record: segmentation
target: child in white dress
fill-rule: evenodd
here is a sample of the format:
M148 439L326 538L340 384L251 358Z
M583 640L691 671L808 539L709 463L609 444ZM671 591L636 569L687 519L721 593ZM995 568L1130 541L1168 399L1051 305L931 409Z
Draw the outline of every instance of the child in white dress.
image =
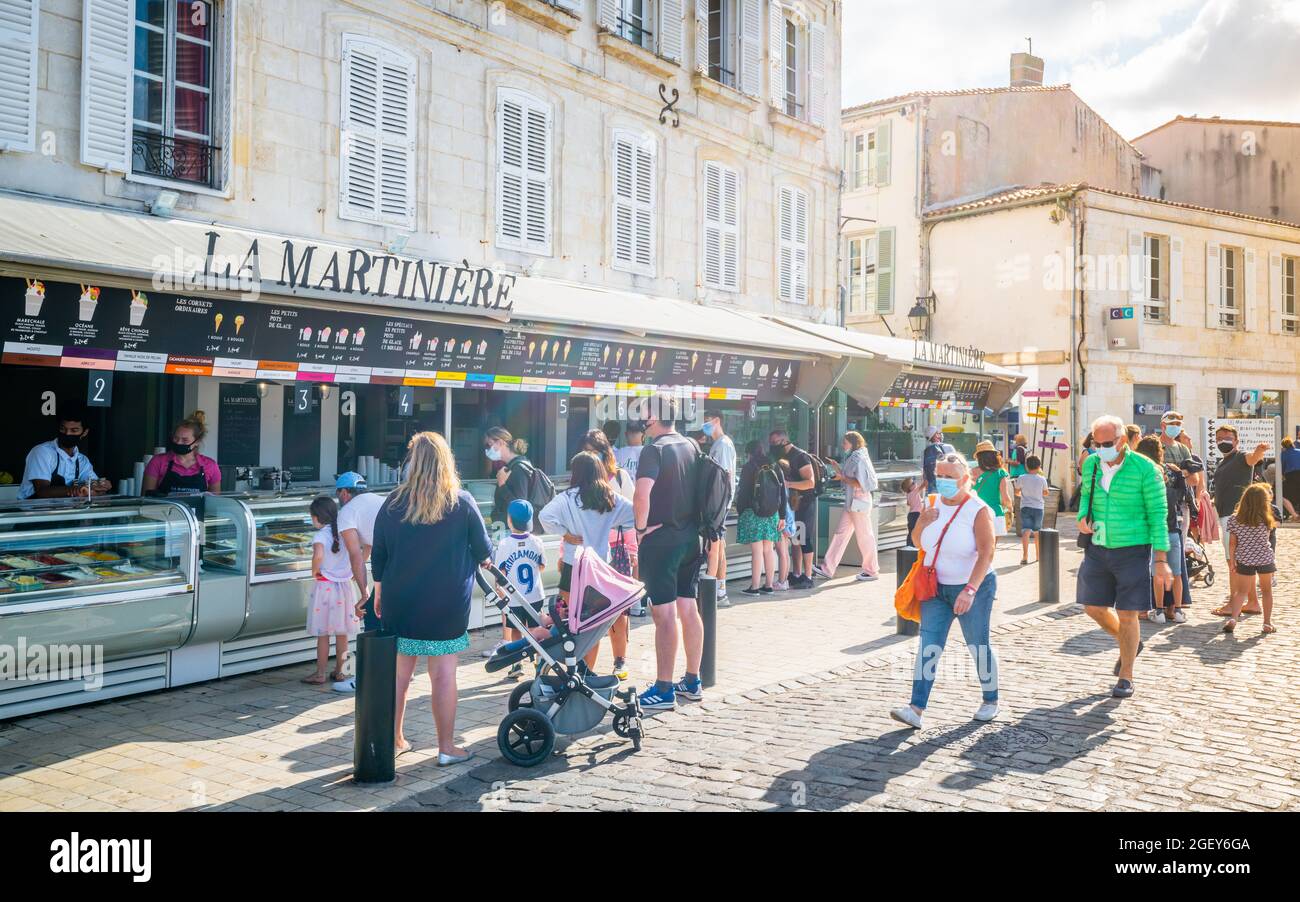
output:
M336 682L347 678L340 670L347 656L349 638L356 636L360 628L360 621L355 612L357 593L348 554L340 539L337 525L338 505L332 497L322 496L315 499L310 506L312 522L317 531L313 538L312 574L314 579L312 596L309 603L306 626L308 634L317 636L317 667L315 673L302 681L309 684L323 684L326 680L330 636L335 636L336 654L336 668L330 679Z

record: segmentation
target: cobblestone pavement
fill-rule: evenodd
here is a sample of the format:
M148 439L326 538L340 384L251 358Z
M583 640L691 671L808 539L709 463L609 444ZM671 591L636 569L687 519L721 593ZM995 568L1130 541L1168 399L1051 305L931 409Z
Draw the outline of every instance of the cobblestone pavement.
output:
M865 586L845 575L815 592L745 600L732 582L736 603L719 611L719 681L706 702L653 718L642 754L607 731L565 742L553 762L528 772L499 761L494 738L512 683L484 673L478 651L496 638L496 630L482 631L461 661L458 739L477 753L470 765L437 769L427 683L417 678L408 707L408 733L416 749L398 760L398 780L379 789L351 783L353 699L298 682L311 665L299 665L228 680L0 723L0 810L369 810L392 807L847 807L851 806L1180 807L1187 802L1222 807L1294 807L1298 732L1289 723L1298 699L1283 677L1297 665L1297 641L1287 612L1293 573L1300 562L1300 532L1282 531L1279 633L1262 641L1255 618L1227 640L1208 610L1223 592L1201 593L1188 625L1143 628L1151 635L1137 672L1139 696L1121 704L1108 699L1112 646L1070 603L1078 555L1063 535L1061 606L1038 605L1036 567L1018 567L1019 549L1006 543L998 552L997 647L1002 660L1005 715L995 726L977 729L967 720L977 701L964 650L954 647L945 659L924 736L900 732L884 712L906 699L914 641L893 635L892 574ZM634 620L631 681L644 686L652 667L652 626ZM1222 556L1210 550L1222 578Z

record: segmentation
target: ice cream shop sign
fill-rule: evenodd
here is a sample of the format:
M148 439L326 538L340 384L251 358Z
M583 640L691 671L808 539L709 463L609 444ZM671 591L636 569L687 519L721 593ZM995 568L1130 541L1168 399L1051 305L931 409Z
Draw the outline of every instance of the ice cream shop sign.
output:
M153 286L156 291L234 291L253 299L260 293L323 297L408 307L443 309L454 308L499 319L508 316L514 305L510 295L517 277L467 263L449 264L356 248L349 248L242 234L227 237L216 231L207 231L204 256L185 255L179 247L173 256L155 256Z

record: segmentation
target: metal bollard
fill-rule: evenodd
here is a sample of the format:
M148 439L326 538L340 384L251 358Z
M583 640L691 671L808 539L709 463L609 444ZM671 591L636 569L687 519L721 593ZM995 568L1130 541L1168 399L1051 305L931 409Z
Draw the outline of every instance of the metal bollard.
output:
M916 561L918 554L918 549L909 545L901 547L896 550L896 587L901 586L907 577ZM919 634L919 623L901 618L896 615L895 631L897 635L913 636Z
M699 581L697 592L697 602L703 625L703 646L699 674L702 685L707 688L712 687L716 682L716 624L717 602L717 579L703 575Z
M1060 577L1059 532L1055 529L1042 529L1039 533L1039 603L1056 604L1060 599Z
M395 735L396 634L376 630L362 632L357 638L357 689L354 740L354 781L358 783L386 783L395 779Z

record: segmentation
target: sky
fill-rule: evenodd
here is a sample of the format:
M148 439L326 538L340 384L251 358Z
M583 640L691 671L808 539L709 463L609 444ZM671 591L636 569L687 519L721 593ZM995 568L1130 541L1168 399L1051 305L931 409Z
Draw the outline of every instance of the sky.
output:
M848 106L913 91L1005 86L1009 81L1009 54L1033 47L1033 53L1045 60L1045 84L1070 83L1078 95L1129 140L1181 114L1300 122L1300 0L844 0L843 105Z

